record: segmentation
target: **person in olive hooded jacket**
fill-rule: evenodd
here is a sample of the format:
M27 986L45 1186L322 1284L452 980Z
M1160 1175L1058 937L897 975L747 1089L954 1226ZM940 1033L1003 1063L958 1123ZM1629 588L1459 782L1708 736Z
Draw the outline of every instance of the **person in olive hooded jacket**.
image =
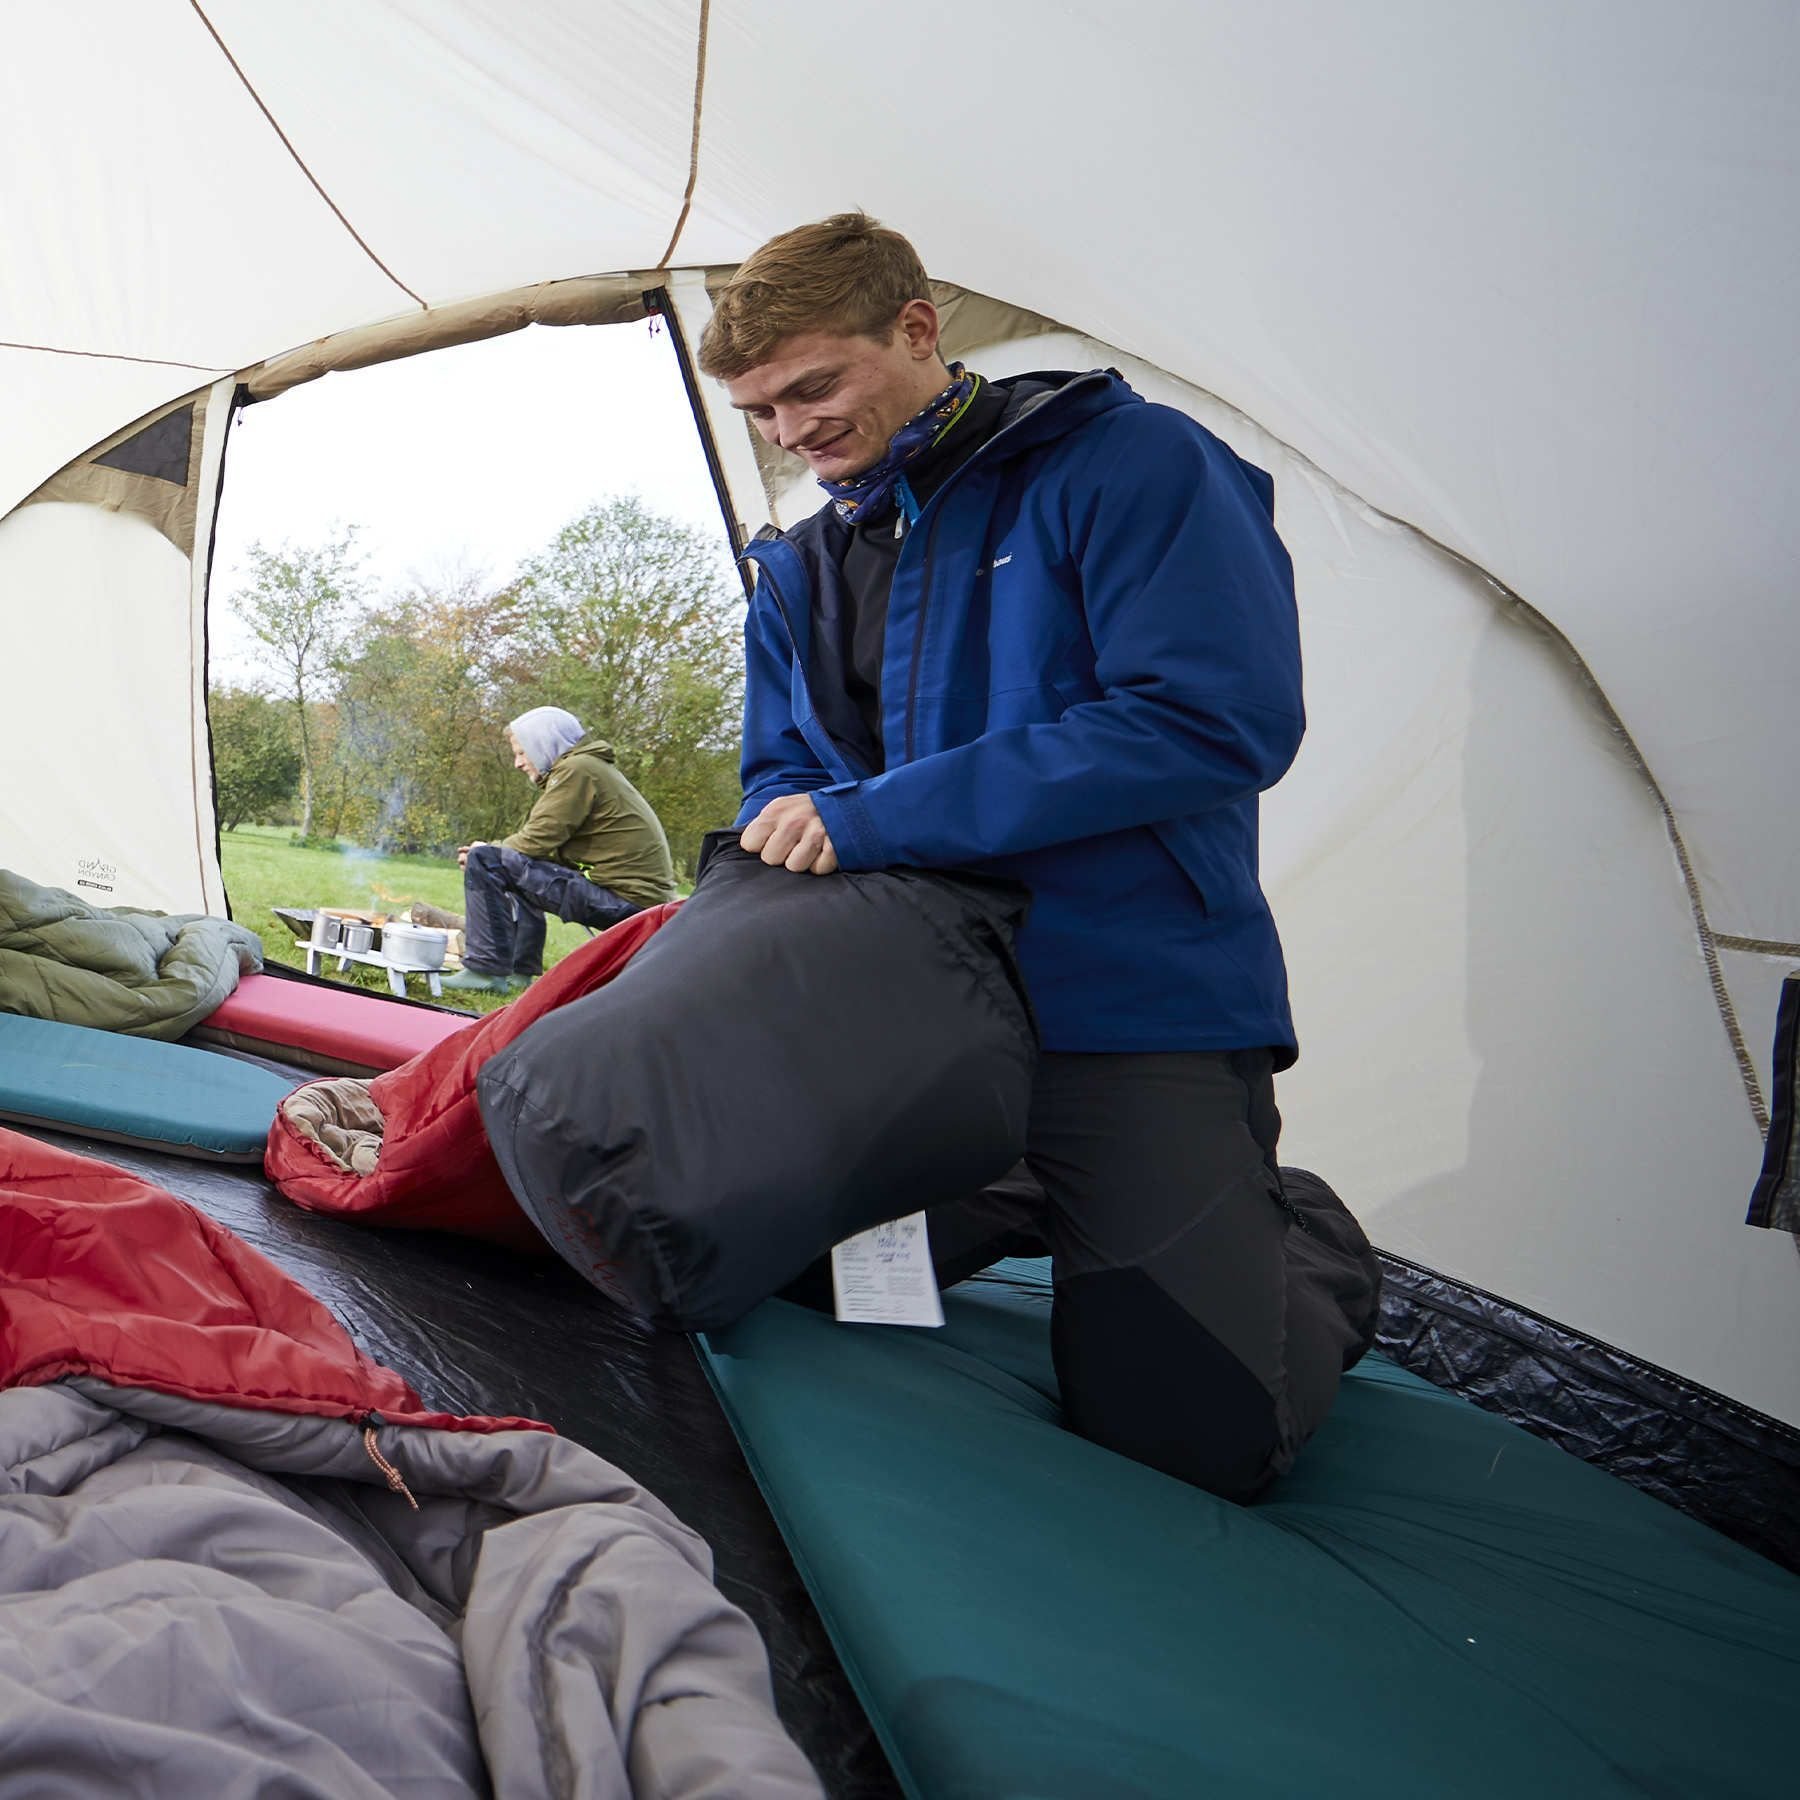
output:
M494 991L521 986L542 972L547 915L603 929L645 908L675 899L674 869L664 829L650 805L616 766L612 747L600 738L586 736L579 721L563 708L537 707L512 720L505 733L516 766L541 790L521 828L497 843L478 842L459 849L465 896L463 971L442 984L456 991Z

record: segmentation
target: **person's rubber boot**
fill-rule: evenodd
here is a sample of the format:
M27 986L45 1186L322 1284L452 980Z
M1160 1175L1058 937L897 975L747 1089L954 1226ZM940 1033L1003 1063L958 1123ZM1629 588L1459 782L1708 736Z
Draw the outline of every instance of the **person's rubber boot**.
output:
M444 977L440 983L441 990L451 992L481 992L502 993L519 989L525 984L521 978L496 974L488 974L466 968L455 974Z
M465 921L463 916L436 907L421 901L414 901L410 907L410 922L415 925L438 929L459 931L465 928Z

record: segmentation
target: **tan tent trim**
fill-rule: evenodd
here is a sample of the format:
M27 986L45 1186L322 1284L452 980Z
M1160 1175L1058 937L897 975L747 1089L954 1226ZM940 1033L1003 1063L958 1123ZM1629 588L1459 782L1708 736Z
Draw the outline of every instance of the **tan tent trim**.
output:
M190 555L189 645L191 678L190 751L189 765L194 803L194 845L203 904L208 912L231 916L220 858L216 784L210 718L207 624L212 555L224 470L225 449L235 409L236 379L228 377L216 382L203 400L196 399L191 443L189 491L194 495L195 514L193 536L198 553Z
M596 325L627 322L645 317L643 293L661 284L659 274L625 273L577 277L542 283L338 333L272 357L241 372L240 380L251 400L266 400L326 374L367 367L451 346L500 336L530 325Z
M1734 935L1715 932L1713 942L1722 949L1785 959L1800 959L1800 945L1792 942Z
M208 389L203 388L150 412L100 443L52 477L20 503L21 507L41 502L68 502L89 504L142 517L191 560L194 550ZM97 460L167 416L191 407L193 411L185 484L100 465Z

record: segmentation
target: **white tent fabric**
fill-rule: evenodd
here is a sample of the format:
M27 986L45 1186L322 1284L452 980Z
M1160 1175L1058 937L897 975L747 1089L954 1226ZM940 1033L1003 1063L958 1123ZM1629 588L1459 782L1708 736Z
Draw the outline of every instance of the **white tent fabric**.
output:
M1736 1225L1757 1161L1755 1111L1709 977L1711 948L1756 1064L1800 926L1791 794L1800 712L1786 696L1800 517L1790 498L1800 367L1794 344L1800 12L1782 0L1537 0L1448 8L1428 0L1136 1L926 0L900 14L751 0L96 0L9 16L0 99L0 514L83 450L163 401L315 337L552 278L667 267L685 317L703 311L690 270L734 261L775 229L858 203L911 233L935 275L1064 322L1272 467L1301 571L1315 738L1267 812L1270 879L1289 944L1307 1056L1285 1088L1293 1146L1344 1185L1392 1247L1547 1311L1790 1421L1800 1421L1800 1267L1787 1240ZM40 618L104 577L140 632L187 630L192 596L148 539L90 506L87 539L41 504L0 523L0 604L43 696L140 736L191 737L192 668L147 687L115 657L82 660ZM124 858L165 904L217 905L207 797ZM1509 614L1497 582L1563 633L1643 757L1640 770L1556 644ZM7 797L2 858L26 864L54 815ZM758 523L741 443L724 456L739 515ZM19 720L0 725L9 771L36 741Z

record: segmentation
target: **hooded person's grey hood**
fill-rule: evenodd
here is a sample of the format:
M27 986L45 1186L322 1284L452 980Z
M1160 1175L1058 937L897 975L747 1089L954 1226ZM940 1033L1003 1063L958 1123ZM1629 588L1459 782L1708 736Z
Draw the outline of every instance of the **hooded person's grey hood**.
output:
M508 728L541 780L558 758L582 740L585 731L574 715L564 709L548 706L541 706L529 710L510 722Z

